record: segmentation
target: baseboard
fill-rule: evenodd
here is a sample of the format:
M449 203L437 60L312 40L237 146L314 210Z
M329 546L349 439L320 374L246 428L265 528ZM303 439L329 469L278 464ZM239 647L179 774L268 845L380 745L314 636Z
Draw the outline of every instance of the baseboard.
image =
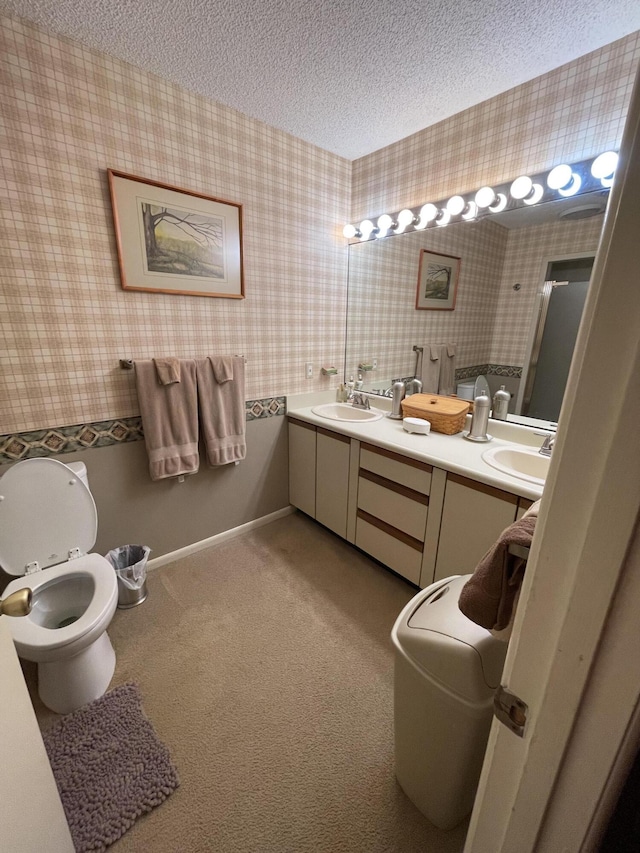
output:
M288 506L274 512L231 529L222 532L179 549L149 560L147 564L147 569L152 570L228 540L242 535L250 531L266 525L295 512L295 507Z

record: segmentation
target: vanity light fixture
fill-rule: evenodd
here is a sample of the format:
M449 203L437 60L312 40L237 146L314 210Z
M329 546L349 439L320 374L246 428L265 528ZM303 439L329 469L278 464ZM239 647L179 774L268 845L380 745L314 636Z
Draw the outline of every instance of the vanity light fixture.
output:
M598 156L570 165L566 163L556 166L549 171L530 176L521 175L512 181L498 184L494 187L486 185L473 194L455 195L446 200L435 203L429 202L413 209L405 208L398 213L383 214L377 218L377 225L367 218L358 225L347 224L342 232L348 240L356 238L365 241L374 237L381 238L397 234L439 226L443 226L455 221L473 221L503 211L573 196L580 193L601 192L611 186L619 157L615 151L608 151Z
M594 178L599 179L603 187L607 188L611 187L619 158L617 153L613 151L608 151L598 156L591 165L591 174Z

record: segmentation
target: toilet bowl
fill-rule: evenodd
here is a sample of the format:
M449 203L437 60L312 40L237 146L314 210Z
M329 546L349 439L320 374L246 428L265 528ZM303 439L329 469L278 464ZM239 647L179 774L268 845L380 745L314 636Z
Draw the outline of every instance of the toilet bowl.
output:
M86 479L86 469L83 463L64 464L51 458L19 461L0 478L0 564L5 571L17 577L5 589L4 596L26 587L32 589L32 610L27 616L9 619L9 625L18 655L38 664L38 691L44 705L59 713L68 713L104 694L115 670L115 654L106 630L117 607L117 579L113 568L104 557L89 552L95 543L97 528L97 512Z

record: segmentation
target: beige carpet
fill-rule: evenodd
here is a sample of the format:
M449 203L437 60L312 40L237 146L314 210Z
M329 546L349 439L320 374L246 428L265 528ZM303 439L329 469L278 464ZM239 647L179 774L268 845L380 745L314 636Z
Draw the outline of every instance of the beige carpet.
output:
M116 853L151 851L155 853L338 853L458 853L464 845L465 826L446 834L436 829L416 810L395 782L393 763L393 656L389 633L396 616L416 590L301 514L292 515L247 535L149 573L147 602L129 611L118 610L109 631L118 659L112 686L131 680L139 683L145 709L158 734L171 751L182 785L161 807L138 821L111 849ZM46 728L55 717L33 697L42 726ZM30 681L33 677L32 665L24 665Z

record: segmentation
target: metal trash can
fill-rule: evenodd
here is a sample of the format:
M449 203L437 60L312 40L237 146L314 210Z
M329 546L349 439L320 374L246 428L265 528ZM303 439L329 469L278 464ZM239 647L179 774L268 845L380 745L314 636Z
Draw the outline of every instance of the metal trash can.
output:
M459 594L470 574L440 580L418 593L403 609L392 630L395 655L394 712L396 775L403 790L420 811L437 827L447 830L457 825L472 809L492 720L493 696L500 682L508 644L493 637L490 632L468 619L458 608Z
M106 558L114 568L118 582L118 608L127 609L139 605L147 598L148 592L146 580L146 563L151 549L147 546L135 545L126 545L109 551Z

